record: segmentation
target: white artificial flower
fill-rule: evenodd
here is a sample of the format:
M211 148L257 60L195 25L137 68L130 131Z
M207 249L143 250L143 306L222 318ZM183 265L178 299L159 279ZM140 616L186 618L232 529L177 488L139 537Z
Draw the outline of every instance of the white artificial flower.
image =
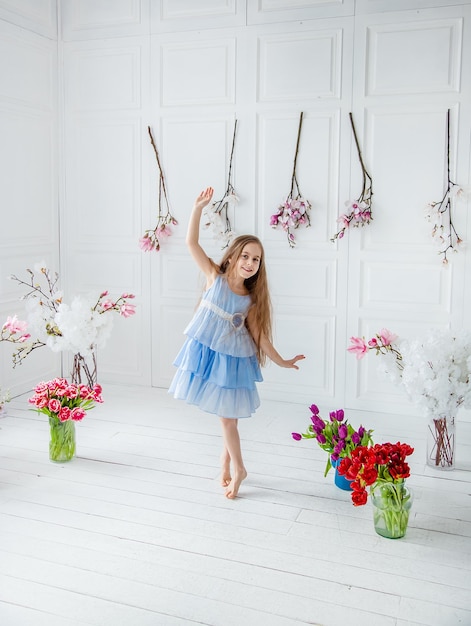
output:
M432 330L425 338L403 343L401 347L404 367L402 372L401 381L408 395L418 404L422 406L429 412L437 414L452 414L462 405L466 408L471 408L471 332L465 330L454 332L446 330Z

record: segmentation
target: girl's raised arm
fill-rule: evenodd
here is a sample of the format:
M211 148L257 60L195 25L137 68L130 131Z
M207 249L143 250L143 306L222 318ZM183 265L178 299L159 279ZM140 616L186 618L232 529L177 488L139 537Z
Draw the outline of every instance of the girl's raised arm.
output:
M209 258L199 243L200 222L203 208L208 205L212 198L214 191L211 186L202 191L196 199L190 217L187 231L186 242L188 248L197 265L208 278L214 277L215 269Z

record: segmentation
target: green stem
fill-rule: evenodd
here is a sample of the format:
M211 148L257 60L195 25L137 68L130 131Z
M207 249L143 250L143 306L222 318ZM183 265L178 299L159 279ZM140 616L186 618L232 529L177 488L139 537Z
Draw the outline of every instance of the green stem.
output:
M49 453L50 460L56 462L65 462L71 460L75 455L76 448L75 435L75 424L71 419L64 422L60 422L60 419L49 417L50 432Z

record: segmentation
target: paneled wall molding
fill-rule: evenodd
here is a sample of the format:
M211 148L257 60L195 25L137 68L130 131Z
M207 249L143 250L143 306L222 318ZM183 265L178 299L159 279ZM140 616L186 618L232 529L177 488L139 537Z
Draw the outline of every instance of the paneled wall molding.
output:
M16 106L29 107L35 110L42 110L56 116L57 61L56 43L19 27L0 21L0 57L3 61L0 65L0 101L9 102Z
M0 166L1 172L0 201L2 217L0 232L0 326L8 316L17 315L19 319L26 319L25 302L20 299L26 293L7 277L13 274L28 279L27 268L33 269L36 263L44 262L50 267L59 269L58 144L58 106L56 2L52 0L22 0L14 1L0 0ZM15 346L2 343L0 347L0 388L10 389L12 395L25 392L40 380L60 373L61 358L46 348L34 351L22 365L13 369L11 356Z
M108 37L123 37L133 35L142 35L149 32L149 12L150 0L121 0L111 3L107 0L59 0L61 9L61 36L64 41L87 39L100 39Z
M259 51L258 102L298 101L315 98L339 98L341 81L342 39L342 29L310 31L303 29L303 31L286 34L267 35L259 38ZM313 64L307 67L298 61L303 58L320 58L324 60L323 65Z
M407 94L429 94L459 92L461 72L462 29L463 23L462 18L416 21L409 23L371 25L367 31L367 43L369 50L369 57L367 91L367 96L379 96ZM396 58L399 47L402 55L409 57L408 65L391 63L391 59ZM418 49L434 51L425 65L423 56L413 53Z
M194 197L209 184L223 197L235 118L238 122L232 181L241 198L230 220L237 233L255 232L264 243L275 314L275 345L282 355L307 354L298 373L268 366L260 390L265 397L362 410L381 410L385 400L400 412L412 410L401 391L378 377L374 358L359 364L346 351L349 336L373 333L384 326L408 338L433 326L469 325L471 300L471 246L466 246L444 268L432 242L422 207L442 196L445 166L445 115L451 109L452 172L457 183L469 186L471 122L471 3L460 0L123 0L57 0L60 40L54 41L56 3L52 0L0 0L0 53L9 63L0 65L0 166L7 175L2 206L10 206L26 227L0 234L0 312L10 313L12 294L2 275L24 269L38 254L57 266L60 246L60 269L66 292L77 293L125 290L136 294L137 317L115 326L112 337L98 358L101 381L167 387L174 372L172 364L204 284L183 243ZM297 248L290 249L283 233L270 227L270 216L289 191L300 111L304 120L297 167L298 184L312 204L310 228L296 230ZM359 196L361 174L348 116L352 111L363 155L374 184L373 221L367 228L351 229L336 243L330 242L346 202ZM160 151L172 213L180 222L158 253L142 253L138 239L154 221L158 197L158 177L146 127L151 126ZM18 378L0 352L0 377L18 390L33 379L37 360ZM469 203L456 208L456 225L465 240L471 239ZM201 243L217 261L223 253L209 230L201 229Z
M161 47L160 89L161 97L160 105L165 107L182 106L235 104L235 38L222 38L218 37L204 40L173 43L163 43Z
M43 36L57 41L57 4L58 0L0 0L0 20L14 24L26 30L31 31Z
M64 77L64 93L68 112L128 110L140 110L142 105L141 70L142 65L141 56L142 52L141 41L130 38L102 42L88 42L80 46L70 44L65 49L65 62L70 69Z

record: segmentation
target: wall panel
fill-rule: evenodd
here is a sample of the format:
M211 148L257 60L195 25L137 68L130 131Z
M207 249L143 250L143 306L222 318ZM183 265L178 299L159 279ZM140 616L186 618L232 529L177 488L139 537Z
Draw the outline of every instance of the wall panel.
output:
M299 227L294 234L301 250L312 251L313 242L330 252L335 250L330 242L332 225L336 218L339 199L338 189L340 112L336 109L329 111L304 112L296 171L297 180L303 196L311 202L311 228ZM274 245L279 244L282 252L286 253L288 246L285 232L270 227L270 216L286 198L290 191L293 166L301 109L288 112L267 112L259 115L258 126L258 168L260 220L259 229L265 243Z
M262 102L299 101L308 98L339 98L341 79L341 56L342 44L341 31L305 31L286 34L267 35L259 38L259 57L258 100ZM322 63L317 61L322 58ZM308 58L311 62L307 63Z
M212 39L205 41L163 44L161 56L162 61L161 74L161 106L167 106L213 104L233 104L235 95L235 39Z
M101 383L111 381L133 384L150 384L150 332L149 257L144 256L137 243L148 225L144 221L145 211L150 209L148 170L142 165L148 153L147 134L149 99L148 83L150 42L134 37L113 40L72 42L64 45L65 147L65 173L62 191L66 211L63 216L62 229L65 245L62 262L70 296L76 293L92 293L98 295L106 289L114 299L124 292L135 294L136 316L125 320L116 315L113 331L106 345L98 354L98 374ZM87 16L98 20L99 15L94 13ZM97 12L107 7L97 4ZM105 13L100 13L102 19L106 19Z
M19 105L23 105L50 112L55 111L56 81L55 73L56 69L56 52L53 43L32 33L27 33L18 28L2 23L0 42L0 57L4 61L0 65L0 99ZM9 62L4 62L8 59L15 59L15 72Z
M0 19L9 22L29 31L31 31L57 41L57 0L0 0Z
M243 26L246 22L246 0L199 0L195 2L191 0L151 0L151 26L152 32L170 32L190 30L207 30L213 28L229 27L238 25Z
M395 0L392 2L389 0L357 0L355 10L357 15L368 13L393 12L411 10L418 10L432 8L442 8L448 6L469 4L469 0Z
M354 0L247 0L248 14L247 18L249 24L265 24L273 22L286 22L302 20L312 20L352 15L354 14L355 6Z
M142 102L140 66L141 47L137 45L133 46L103 46L90 48L82 50L69 47L69 56L68 71L65 77L65 95L69 112L127 109L140 109Z
M425 210L429 202L443 198L446 170L446 105L424 102L422 106L411 107L400 103L389 103L383 107L371 106L365 111L364 153L373 179L374 191L374 220L372 227L364 229L364 249L399 251L403 253L420 251L434 263L436 250L430 238L431 226L425 219ZM361 191L361 175L357 170L354 177L356 189L355 196ZM459 114L454 100L449 102L454 117ZM453 127L453 141L456 146L456 126Z
M148 33L149 15L149 0L115 0L111 2L107 0L61 0L61 29L62 37L65 41L136 35Z
M336 319L334 315L319 315L314 317L310 309L304 311L284 308L280 306L277 313L274 340L279 352L289 358L301 353L306 355L306 360L299 362L300 370L279 368L271 362L263 371L264 382L260 387L260 395L284 401L310 404L318 401L322 404L332 400L335 393L335 376L334 353L331 346L335 345ZM318 367L321 362L323 367Z
M17 314L20 319L26 319L25 303L19 299L27 293L27 289L7 280L11 273L28 282L27 269L44 260L52 269L59 270L59 231L57 185L58 176L57 153L57 57L56 42L38 34L55 35L54 21L50 19L53 6L55 20L55 3L16 3L0 2L0 133L0 168L1 172L0 201L2 217L0 232L0 325L9 316ZM38 349L29 356L22 365L12 369L11 355L14 346L2 344L0 350L0 388L10 388L13 395L30 388L40 380L60 373L60 357L46 349Z
M421 336L429 327L461 327L464 301L466 250L450 255L449 265L445 267L431 238L431 225L425 220L425 208L429 202L441 200L446 189L447 171L446 114L451 111L450 142L450 173L452 180L464 186L469 178L469 134L463 142L458 129L470 124L469 96L470 88L466 67L470 57L464 53L464 26L471 17L470 6L445 9L370 14L357 16L354 97L354 111L359 137L368 171L373 176L373 223L364 228L357 239L350 238L349 258L348 335L371 337L382 328L388 328L403 338ZM384 410L384 404L391 403L395 411L410 412L415 410L402 390L379 377L374 355L355 366L351 364L356 376L346 378L346 404L354 408ZM352 159L352 181L362 181L358 164ZM456 213L462 235L468 228ZM360 3L359 14L365 7L365 3Z
M385 96L389 94L428 94L440 92L458 92L460 88L462 36L462 18L436 20L416 21L410 23L371 25L367 30L368 61L367 72L367 88L366 92L368 96Z
M71 153L70 181L68 187L71 212L68 218L69 225L74 231L72 246L99 246L103 248L122 246L133 236L136 242L140 235L139 226L139 215L141 199L140 178L141 128L139 119L108 117L75 118L69 137Z

